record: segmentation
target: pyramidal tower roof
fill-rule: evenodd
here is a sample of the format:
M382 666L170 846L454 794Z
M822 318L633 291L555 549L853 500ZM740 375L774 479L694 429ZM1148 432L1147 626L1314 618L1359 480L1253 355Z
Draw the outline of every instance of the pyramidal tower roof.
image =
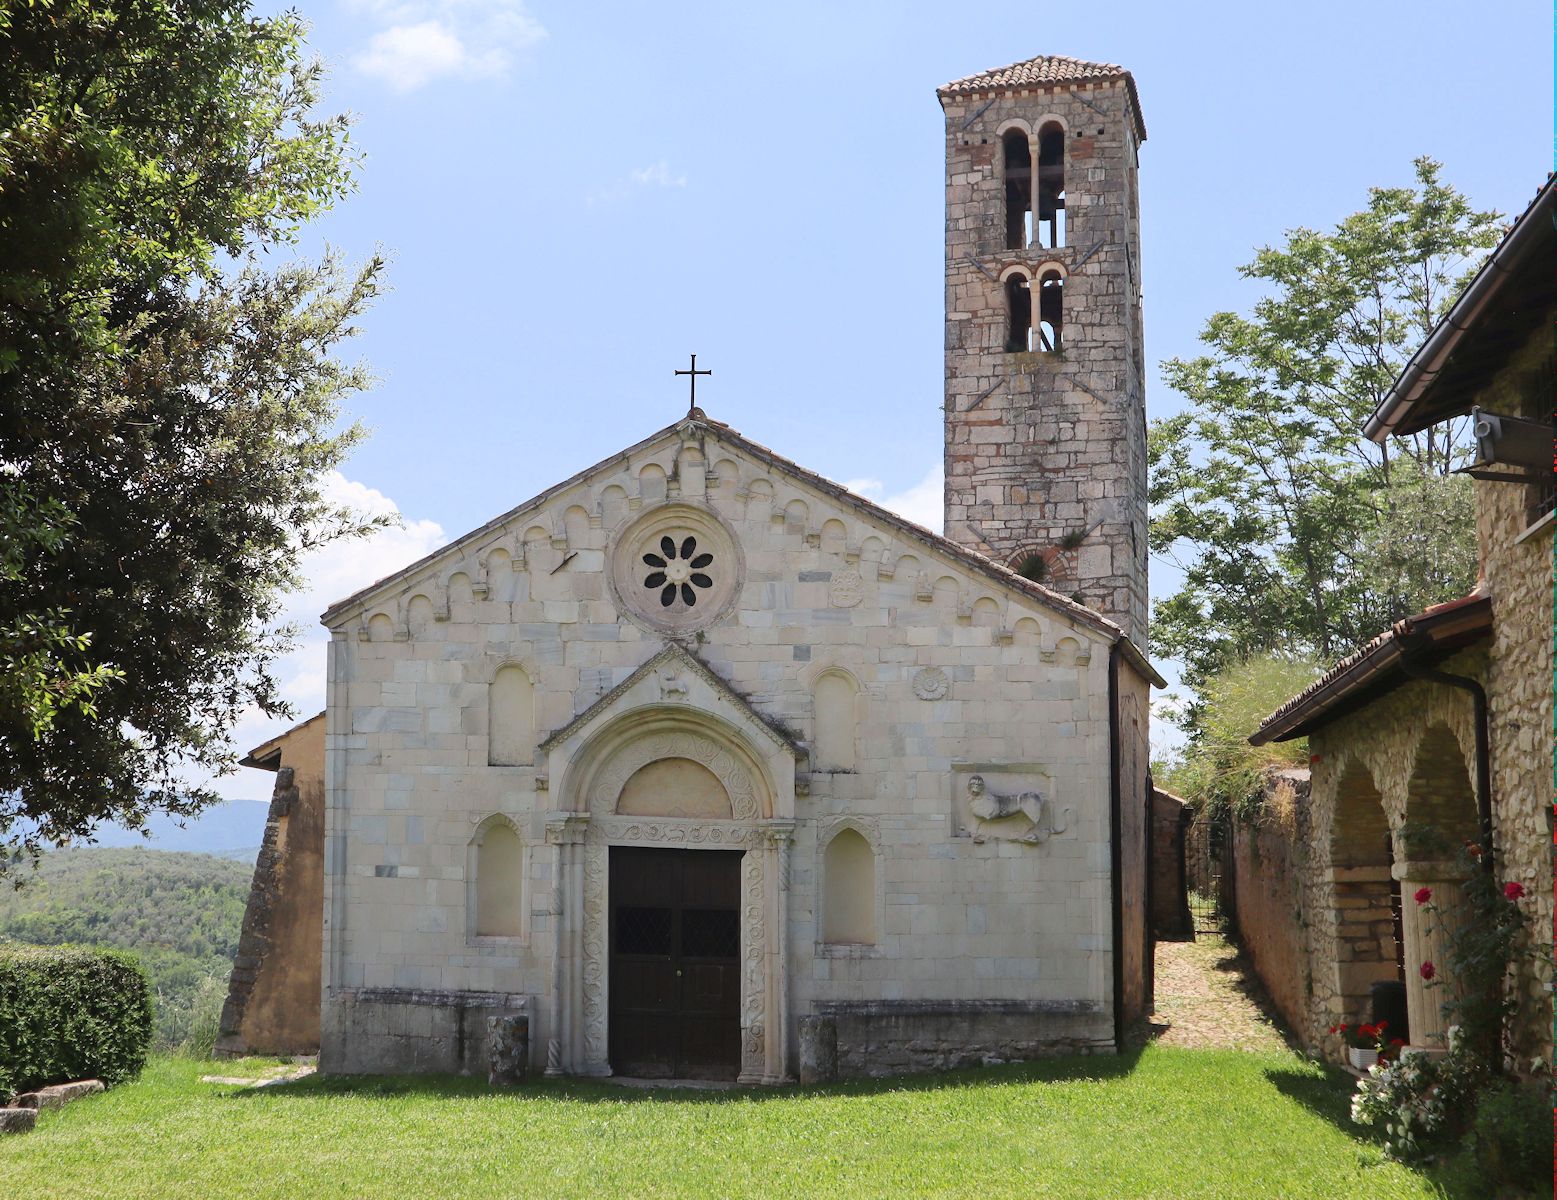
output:
M1134 111L1133 115L1140 141L1145 141L1144 122L1133 76L1127 69L1116 64L1091 62L1061 55L1041 55L1030 59L985 71L948 83L937 89L937 95L943 98L1016 89L1089 82L1125 81Z

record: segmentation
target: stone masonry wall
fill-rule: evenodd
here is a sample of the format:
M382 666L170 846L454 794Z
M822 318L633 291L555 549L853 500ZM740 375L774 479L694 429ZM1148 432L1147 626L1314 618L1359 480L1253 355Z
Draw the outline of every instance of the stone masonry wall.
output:
M1174 940L1189 937L1191 930L1187 903L1183 837L1184 833L1185 805L1182 799L1159 788L1154 790L1152 827L1150 831L1151 911L1150 917L1152 933L1155 939Z
M1303 836L1307 825L1309 774L1305 769L1274 773L1267 782L1265 810L1256 823L1233 820L1230 830L1230 863L1237 934L1282 1016L1293 1030L1305 1031L1312 982L1303 899L1303 876L1309 862Z
M945 533L1008 564L1033 551L1048 560L1047 583L1108 615L1144 647L1147 581L1145 423L1136 139L1126 85L1121 80L945 98L946 162ZM1065 123L1066 245L1057 249L1007 249L1001 133L1017 120L1034 133L1051 117ZM1008 352L1005 348L1009 323L1002 274L1017 266L1033 277L1049 262L1065 268L1062 352Z
M317 717L280 738L282 757L247 905L216 1047L219 1054L313 1054L319 1049L323 904L324 781L324 720Z
M1530 488L1517 484L1477 480L1478 533L1484 582L1493 598L1494 624L1487 682L1491 731L1492 781L1497 841L1502 859L1499 877L1523 883L1538 932L1550 947L1553 929L1552 817L1554 752L1553 737L1553 525L1527 531ZM1550 317L1515 356L1478 403L1492 411L1544 421L1552 419L1552 395L1539 395L1533 385L1536 372L1556 354ZM1549 967L1531 967L1522 974L1518 987L1523 1025L1532 1035L1524 1049L1529 1057L1552 1056L1552 981Z
M1474 729L1469 695L1437 683L1413 681L1311 735L1312 779L1307 804L1297 803L1290 832L1234 830L1239 929L1250 942L1259 972L1303 1042L1339 1062L1343 1044L1327 1030L1335 1021L1365 1018L1368 980L1396 978L1394 935L1389 904L1390 866L1379 841L1384 831L1395 832L1426 815L1458 834L1474 827ZM1501 759L1497 724L1494 728L1494 823L1500 856L1498 879L1522 881L1536 937L1548 936L1550 913L1548 852L1533 780L1545 778L1540 754L1509 747L1506 732ZM1515 1033L1523 1064L1550 1052L1551 1000L1538 978L1526 979ZM1441 670L1488 681L1497 645L1477 645L1448 658ZM1497 783L1511 776L1523 781L1523 790ZM1292 998L1300 981L1305 994L1301 1003Z

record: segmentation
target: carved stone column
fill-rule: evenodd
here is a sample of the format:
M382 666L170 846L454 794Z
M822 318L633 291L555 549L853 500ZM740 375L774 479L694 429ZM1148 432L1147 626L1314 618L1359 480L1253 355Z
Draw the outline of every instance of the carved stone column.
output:
M788 1065L789 1002L787 968L789 873L789 857L795 822L791 820L775 820L764 823L763 869L766 934L765 945L765 1005L767 1024L764 1073L761 1081L765 1084L779 1084L789 1080Z
M1446 1046L1446 1024L1441 1006L1454 995L1457 984L1447 966L1448 933L1464 921L1463 873L1457 863L1444 861L1401 861L1393 865L1393 875L1401 884L1405 976L1412 1047L1442 1051ZM1431 888L1433 912L1427 911L1415 901L1415 893L1422 887ZM1422 978L1422 964L1433 963L1436 983Z
M578 1073L591 1076L610 1076L612 1072L609 1062L608 1029L608 880L609 848L602 836L587 838L580 848L582 866L577 883L582 921L581 938L582 946L579 1002L582 1021Z
M742 968L741 1005L741 1066L738 1082L744 1085L756 1085L764 1082L768 1072L766 1039L768 999L766 984L767 948L767 909L764 882L766 860L765 839L761 830L751 830L741 864L741 900L740 917Z
M582 854L589 818L588 813L552 813L546 823L547 842L554 847L551 914L553 925L553 982L550 1027L548 1031L548 1074L580 1071L582 1060L579 1031L583 925L583 876Z

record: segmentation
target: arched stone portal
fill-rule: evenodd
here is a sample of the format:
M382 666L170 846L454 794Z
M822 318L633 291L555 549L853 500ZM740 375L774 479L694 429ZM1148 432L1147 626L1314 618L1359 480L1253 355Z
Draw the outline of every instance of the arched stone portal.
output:
M1402 891L1407 997L1412 1045L1440 1048L1446 1044L1443 1006L1457 984L1446 964L1449 931L1464 919L1463 870L1458 857L1462 847L1478 838L1477 807L1463 748L1447 725L1433 724L1421 735L1407 788L1405 818L1401 838L1403 850L1392 869ZM1431 913L1413 899L1422 887L1432 891ZM1435 980L1424 979L1422 967L1432 962Z
M557 807L548 817L548 839L556 848L556 893L561 899L554 1008L555 1072L609 1075L609 886L611 847L740 851L740 1083L781 1083L786 1077L788 1015L784 971L787 918L787 852L793 828L793 783L787 795L775 785L771 747L759 747L748 733L722 717L678 702L630 709L549 750L548 768L561 774ZM686 798L667 793L658 807L643 782L655 780L694 779L699 790L698 815L686 815ZM728 812L711 803L716 791L728 798Z
M1401 978L1395 924L1399 893L1392 879L1392 830L1384 801L1366 764L1354 757L1346 766L1337 789L1329 843L1331 902L1337 951L1335 958L1335 990L1345 1022L1369 1020L1372 984Z

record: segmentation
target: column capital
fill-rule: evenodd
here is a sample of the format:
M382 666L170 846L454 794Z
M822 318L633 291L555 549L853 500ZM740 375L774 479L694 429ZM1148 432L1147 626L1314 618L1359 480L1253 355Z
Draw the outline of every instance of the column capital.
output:
M549 844L562 845L583 843L587 832L590 816L588 812L559 813L555 812L547 814L546 825L546 839Z

